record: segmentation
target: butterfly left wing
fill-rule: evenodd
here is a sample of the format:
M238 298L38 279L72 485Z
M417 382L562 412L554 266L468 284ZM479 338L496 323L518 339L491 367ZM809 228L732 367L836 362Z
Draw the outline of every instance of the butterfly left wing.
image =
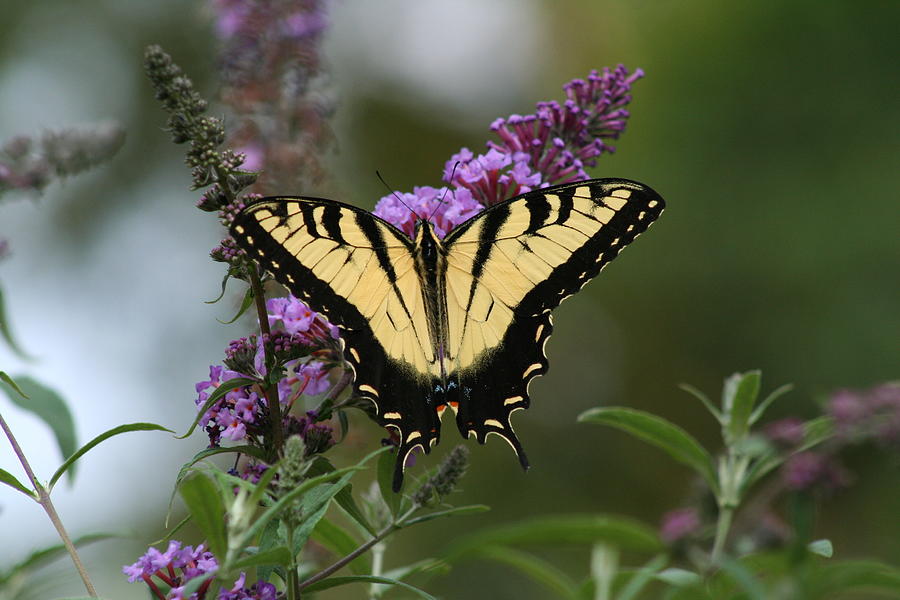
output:
M500 435L514 448L524 468L528 461L510 423L511 412L529 407L528 382L546 372L549 364L543 348L552 331L551 311L565 299L579 290L659 216L665 206L661 197L645 185L623 179L600 179L535 190L493 206L458 227L443 240L447 252L448 356L456 368L450 377L457 385L457 424L464 437L474 436L482 444L489 433Z
M354 370L355 393L374 402L379 423L399 432L400 442L394 486L399 489L405 458L417 445L427 453L438 440L440 423L435 408L433 378L440 370L429 336L421 285L415 270L411 243L408 237L388 223L361 209L335 201L313 198L286 197L262 199L251 204L238 214L230 230L234 239L297 298L301 299L340 328L345 358Z

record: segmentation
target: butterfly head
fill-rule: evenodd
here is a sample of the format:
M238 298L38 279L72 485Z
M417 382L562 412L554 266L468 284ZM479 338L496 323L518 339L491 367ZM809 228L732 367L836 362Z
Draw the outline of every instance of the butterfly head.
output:
M437 255L443 251L443 246L435 231L433 224L429 221L422 218L417 218L415 228L414 245L419 254L428 260L436 259Z

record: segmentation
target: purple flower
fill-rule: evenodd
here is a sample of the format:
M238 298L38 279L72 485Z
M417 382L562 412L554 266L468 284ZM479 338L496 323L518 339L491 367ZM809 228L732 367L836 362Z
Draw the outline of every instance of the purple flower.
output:
M833 395L827 404L827 412L833 418L838 437L845 442L860 442L871 440L890 446L896 446L900 440L900 384L886 383L867 390L840 390Z
M205 550L202 544L194 548L190 546L182 547L181 542L172 540L164 552L151 548L133 564L124 566L123 571L131 583L141 579L149 586L156 597L168 600L201 600L205 597L213 575L218 569L218 563L211 553ZM197 577L209 577L208 581L204 582L197 591L187 598L183 596L184 584ZM163 595L153 578L163 582L170 590L167 595Z
M774 422L767 425L764 431L767 438L775 444L788 448L796 447L803 441L805 434L804 422L800 419L795 417L789 417Z
M850 474L826 455L808 451L792 455L782 467L782 477L787 487L792 490L799 491L808 490L814 487L818 487L827 490L833 490L848 485L850 481Z
M668 544L674 544L690 536L698 531L701 523L696 509L692 508L682 508L670 511L665 514L662 519L660 529L660 536L663 541Z
M395 225L413 238L416 219L427 218L434 224L437 235L441 238L454 227L484 208L539 187L588 179L585 168L595 166L600 154L615 151L606 141L617 139L624 130L629 114L625 107L631 100L631 85L644 75L640 68L632 73L621 65L612 70L592 71L586 79L576 79L563 86L567 99L561 104L555 101L539 102L534 114L512 116L495 120L490 127L500 140L487 143L487 153L476 155L466 147L446 161L442 179L453 188L445 194L445 188L416 187L413 192L383 197L378 204L374 213ZM435 207L435 198L443 198L445 206Z

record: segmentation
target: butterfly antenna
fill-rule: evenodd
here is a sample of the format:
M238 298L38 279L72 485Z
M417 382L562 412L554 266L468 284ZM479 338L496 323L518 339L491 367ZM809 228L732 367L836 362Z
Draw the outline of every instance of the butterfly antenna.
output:
M429 222L437 211L440 206L444 204L444 200L446 196L449 191L449 186L445 188L444 192L439 200L437 205L431 213L428 218ZM456 161L451 171L449 182L452 182L456 170L460 163L460 161Z
M376 171L376 176L386 188L390 194L392 194L410 213L418 215L413 210L402 198L391 186L390 187L377 169Z

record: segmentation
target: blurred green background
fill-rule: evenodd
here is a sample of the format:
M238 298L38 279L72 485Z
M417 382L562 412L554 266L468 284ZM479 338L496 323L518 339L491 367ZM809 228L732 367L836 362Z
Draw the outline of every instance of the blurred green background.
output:
M574 423L580 411L603 404L647 409L673 420L715 448L717 427L697 402L675 388L685 381L717 397L725 375L761 367L765 392L790 381L797 389L775 406L772 416L812 416L832 389L866 386L898 377L900 264L898 193L900 2L765 1L750 3L639 1L368 2L347 0L335 6L325 51L339 103L332 185L323 190L283 190L287 193L326 193L370 209L385 192L373 173L377 169L398 189L438 184L444 161L462 146L481 149L493 118L532 111L535 101L562 98L561 84L608 64L643 68L648 76L634 85L629 129L591 174L635 179L652 185L669 203L661 220L593 284L557 311L549 374L532 385L533 405L514 422L534 467L525 475L500 440L473 449L471 471L454 503L486 503L494 510L484 515L427 524L397 537L388 550L388 567L435 554L459 533L536 514L588 512L624 514L652 523L691 494L690 473L655 450L618 432ZM145 44L161 43L209 98L217 91L216 43L204 3L167 1L0 2L0 137L111 117L127 126L127 144L112 164L53 187L37 203L6 196L0 205L0 237L9 239L14 254L0 265L0 275L17 335L42 361L29 365L0 353L4 371L31 373L56 387L71 401L82 441L121 422L147 420L183 430L193 413L194 385L221 356L226 341L245 334L251 323L223 326L231 306L202 304L217 295L222 268L205 257L223 233L214 219L194 209L181 148L171 145L140 61ZM137 540L97 545L87 557L110 598L145 598L145 591L115 573L160 535L164 508L178 466L206 443L198 434L188 442L137 433L89 455L74 489L61 491L58 508L74 532L134 530ZM833 539L837 556L900 561L900 484L896 458L868 447L847 458L855 483L823 504L816 535ZM544 598L546 594L502 566L472 561L426 586L442 598ZM0 567L54 540L40 510L5 489L0 492ZM41 424L2 406L45 474L58 462ZM35 592L35 598L78 593L63 561ZM360 417L346 459L376 444L383 432ZM564 549L555 555L570 574L587 573L588 549ZM457 440L448 426L439 450L419 464L433 465ZM1 451L0 467L19 473L8 451ZM327 597L363 597L351 589Z

